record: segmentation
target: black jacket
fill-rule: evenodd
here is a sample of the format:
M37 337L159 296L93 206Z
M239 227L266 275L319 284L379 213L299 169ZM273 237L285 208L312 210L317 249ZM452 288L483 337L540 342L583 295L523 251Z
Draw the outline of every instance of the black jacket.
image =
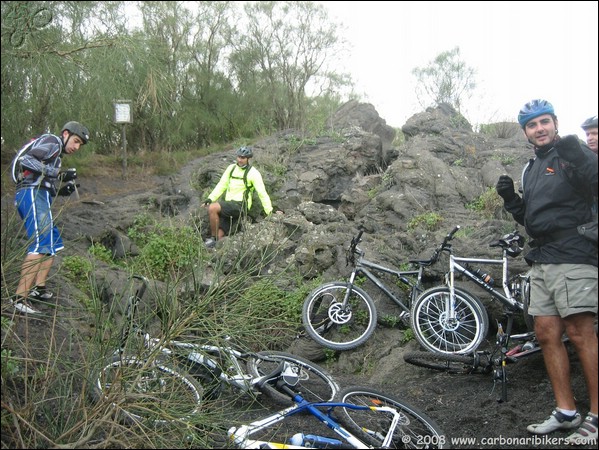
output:
M524 225L529 236L533 239L530 245L541 244L533 249L524 257L530 265L534 262L556 264L564 263L597 265L597 247L588 240L576 233L576 227L593 219L591 208L593 197L597 192L598 180L597 155L582 145L588 163L577 166L560 158L553 146L546 151L535 149L536 158L530 161L523 173L523 197L517 196L504 205L518 223Z

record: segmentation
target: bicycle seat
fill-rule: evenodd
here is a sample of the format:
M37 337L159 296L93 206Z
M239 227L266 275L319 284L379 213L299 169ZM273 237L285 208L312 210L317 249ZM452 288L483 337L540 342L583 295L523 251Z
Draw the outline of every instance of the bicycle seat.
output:
M490 247L500 247L506 250L507 255L514 257L518 256L523 250L525 238L516 231L505 235L502 238L495 242L490 244Z
M434 264L435 263L435 259L433 258L426 260L416 260L410 259L409 262L411 264L416 264L422 266L430 266Z

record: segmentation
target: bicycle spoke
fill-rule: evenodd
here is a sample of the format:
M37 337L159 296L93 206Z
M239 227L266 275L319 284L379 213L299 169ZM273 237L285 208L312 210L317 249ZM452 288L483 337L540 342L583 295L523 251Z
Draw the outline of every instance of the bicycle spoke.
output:
M339 401L356 405L371 407L391 407L399 412L399 422L393 433L392 439L389 448L445 448L449 446L444 433L434 421L418 409L407 403L397 398L369 388L357 387L348 387L339 394ZM384 438L390 430L393 416L387 412L367 410L356 410L344 407L340 410L340 420L361 439L377 447L381 447Z
M352 286L351 293L345 304L345 298L350 285L342 282L332 282L318 288L308 296L303 308L302 317L305 329L312 338L325 347L337 350L346 350L354 348L366 341L374 331L376 327L377 315L375 306L368 294L356 286Z
M191 378L181 374L178 369L152 363L132 357L125 357L114 361L103 369L99 375L95 385L95 389L100 398L110 400L115 408L120 411L127 421L134 422L147 420L157 423L164 423L177 420L187 420L199 410L203 392L202 388Z

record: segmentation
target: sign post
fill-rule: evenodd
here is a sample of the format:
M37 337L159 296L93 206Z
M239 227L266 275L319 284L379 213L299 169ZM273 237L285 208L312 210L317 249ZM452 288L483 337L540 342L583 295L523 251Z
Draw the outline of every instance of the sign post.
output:
M114 119L117 124L122 124L122 137L123 149L122 172L122 176L125 180L127 176L127 151L126 128L126 123L132 123L131 104L131 100L115 100L114 102L115 114Z

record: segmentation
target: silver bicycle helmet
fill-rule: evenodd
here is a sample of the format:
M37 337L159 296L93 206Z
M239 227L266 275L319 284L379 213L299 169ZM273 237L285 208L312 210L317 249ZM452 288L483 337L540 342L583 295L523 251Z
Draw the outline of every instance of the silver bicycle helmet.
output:
M87 143L89 139L89 130L83 125L78 122L74 121L69 121L62 127L61 133L66 130L73 134L77 135L83 142L83 145Z
M596 115L586 119L581 125L581 129L586 130L592 128L598 128L598 116Z
M251 158L253 155L252 149L250 147L244 146L242 147L241 147L236 151L236 155L242 157L247 158Z

